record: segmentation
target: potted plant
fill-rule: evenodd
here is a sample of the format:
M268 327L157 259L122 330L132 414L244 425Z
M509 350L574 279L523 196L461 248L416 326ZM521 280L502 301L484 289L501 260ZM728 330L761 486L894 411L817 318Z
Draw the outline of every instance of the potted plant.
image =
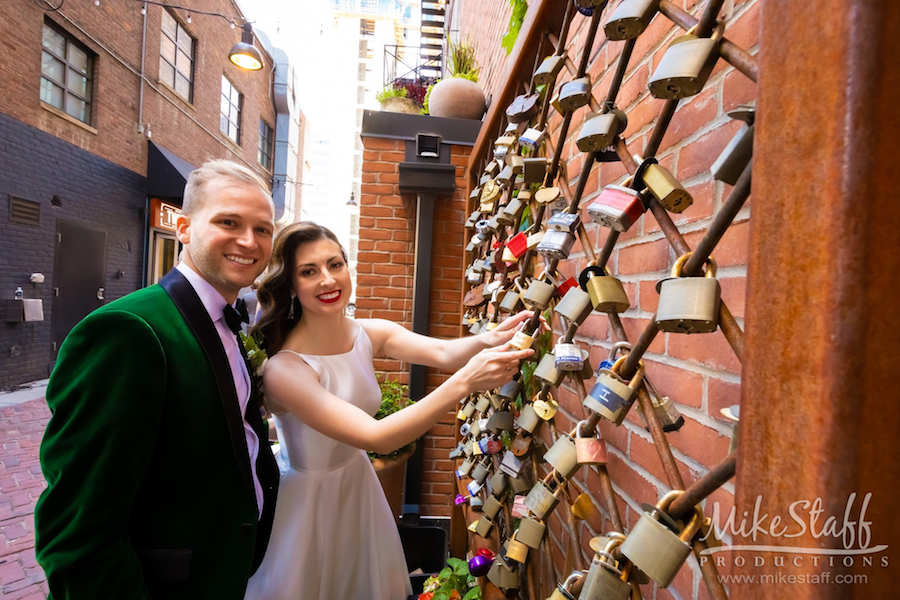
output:
M405 472L405 465L415 448L415 441L395 450L389 454L384 455L373 452L367 452L381 483L395 520L399 521ZM382 394L382 403L374 418L380 419L398 411L412 403L407 396L408 386L401 384L397 380L385 381L379 383Z
M477 84L478 76L475 47L468 40L455 43L450 41L448 55L448 71L451 76L436 83L430 91L427 98L428 112L432 116L457 118L480 119L485 111L485 94Z
M376 94L376 99L381 105L381 109L386 112L396 112L414 114L419 114L424 101L425 87L426 86L409 81L396 80Z
M447 559L448 566L443 569L436 575L429 578L425 581L423 593L418 596L418 600L482 600L482 592L475 576L470 573L466 561L452 557Z

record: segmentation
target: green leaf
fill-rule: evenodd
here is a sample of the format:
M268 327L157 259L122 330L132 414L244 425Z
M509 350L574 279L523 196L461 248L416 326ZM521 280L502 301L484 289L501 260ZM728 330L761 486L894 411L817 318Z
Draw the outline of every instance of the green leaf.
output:
M452 576L453 572L449 567L444 567L440 572L438 577L441 582L445 582Z
M451 557L447 559L447 564L452 568L455 575L465 576L469 574L467 563L463 560Z
M472 588L463 596L462 600L482 600L481 588L478 586Z

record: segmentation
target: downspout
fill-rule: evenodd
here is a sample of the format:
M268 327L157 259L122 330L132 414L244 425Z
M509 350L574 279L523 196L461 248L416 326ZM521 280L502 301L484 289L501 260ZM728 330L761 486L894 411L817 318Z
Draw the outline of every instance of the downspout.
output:
M146 44L148 21L147 4L143 2L143 26L141 50L141 59L139 83L139 101L137 125L136 130L138 134L143 134L144 130L143 125L143 108L146 55ZM149 258L151 238L149 229L150 217L150 206L149 197L145 195L145 204L143 213L144 225L144 240L142 258L142 270L141 279L143 288L148 285L148 274Z

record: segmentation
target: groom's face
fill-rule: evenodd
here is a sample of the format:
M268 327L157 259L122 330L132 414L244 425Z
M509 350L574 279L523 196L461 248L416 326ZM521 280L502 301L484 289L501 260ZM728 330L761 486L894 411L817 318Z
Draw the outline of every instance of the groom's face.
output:
M227 181L213 181L206 186L204 204L189 216L179 219L179 239L186 245L185 262L219 291L228 302L233 302L241 288L248 286L262 273L271 258L274 228L274 209L271 199L260 189L254 186Z

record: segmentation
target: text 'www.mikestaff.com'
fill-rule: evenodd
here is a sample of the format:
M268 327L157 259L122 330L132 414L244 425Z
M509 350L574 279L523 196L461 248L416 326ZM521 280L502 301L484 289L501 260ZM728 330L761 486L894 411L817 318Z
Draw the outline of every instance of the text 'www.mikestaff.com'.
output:
M856 584L867 584L867 574L844 574L825 571L825 572L803 574L775 572L776 573L758 574L718 575L718 579L723 585L744 584L764 584L778 585L795 584L823 584L827 585Z

